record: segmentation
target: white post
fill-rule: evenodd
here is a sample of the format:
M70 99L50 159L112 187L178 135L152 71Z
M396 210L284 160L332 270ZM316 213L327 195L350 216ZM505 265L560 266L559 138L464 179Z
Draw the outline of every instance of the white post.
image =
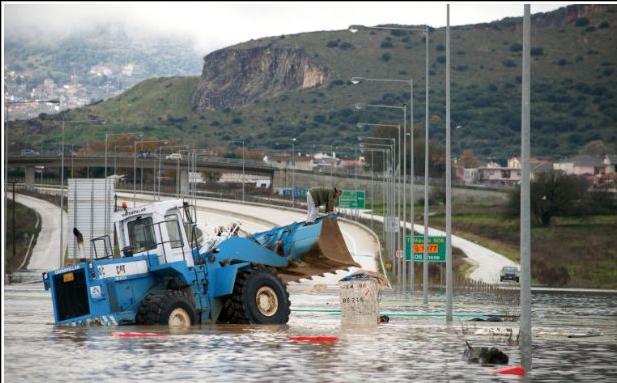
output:
M425 120L425 174L424 197L424 234L423 269L423 301L426 305L428 302L428 285L429 281L428 264L428 224L429 202L428 184L429 182L429 30L427 25L426 30L426 74L426 91Z
M450 5L447 4L446 48L446 139L446 321L451 323L453 318L452 305L452 295L453 291L452 280L452 255L451 242L452 222L451 212L452 208L451 193L451 145L450 96Z
M413 90L413 79L410 84L410 150L410 209L411 239L411 247L410 276L411 292L413 296L415 288L415 263L413 251L414 237L415 233L414 228L415 220L414 213L415 215L414 206L415 202L414 189L414 165L414 113Z
M62 114L62 142L61 165L61 179L60 200L61 198L60 205L60 267L64 266L64 257L63 234L63 224L64 202L64 146L65 140L64 142L65 136L64 134L65 130L65 125L64 114Z

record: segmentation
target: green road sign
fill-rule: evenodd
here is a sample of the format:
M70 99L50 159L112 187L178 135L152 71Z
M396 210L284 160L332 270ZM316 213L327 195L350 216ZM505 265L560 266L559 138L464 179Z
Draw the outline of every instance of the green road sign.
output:
M365 209L365 191L353 190L343 190L339 198L339 208L356 208Z
M428 241L428 262L446 262L446 236L429 236ZM414 236L413 253L414 251L414 261L419 262L423 261L424 240L424 236ZM411 236L406 236L405 241L406 247L405 245L406 252L405 257L406 261L411 261L410 250L411 252Z

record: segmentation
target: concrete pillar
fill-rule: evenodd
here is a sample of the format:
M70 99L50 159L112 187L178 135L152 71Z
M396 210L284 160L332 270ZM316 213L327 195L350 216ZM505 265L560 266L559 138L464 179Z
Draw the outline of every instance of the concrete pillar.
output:
M181 170L180 171L180 194L183 195L188 195L189 191L189 175L188 170L184 169L183 169Z
M27 166L29 167L25 167L25 186L26 190L34 190L35 182L35 170L34 166Z

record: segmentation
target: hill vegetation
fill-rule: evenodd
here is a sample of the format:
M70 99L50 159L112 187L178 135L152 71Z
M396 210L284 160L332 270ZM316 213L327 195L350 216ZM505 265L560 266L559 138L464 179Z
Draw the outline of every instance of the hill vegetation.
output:
M352 77L414 79L414 127L421 130L424 125L424 36L420 33L363 29L353 34L348 31L323 31L259 39L226 48L240 51L257 47L300 49L328 70L327 82L312 88L290 90L281 94L253 99L243 105L196 110L192 97L200 81L200 77L174 77L147 79L117 97L64 113L66 120L103 119L106 126L75 124L67 135L69 141L78 145L93 139L101 140L105 131L142 131L147 135L174 138L200 147L226 145L233 139L245 139L249 145L273 148L289 148L293 137L297 137L299 145L307 147L320 144L353 145L356 136L365 132L355 126L358 121L389 123L401 121L398 113L379 109L355 110L353 106L356 102L398 105L409 101L409 89L403 84L363 83L355 85L348 80ZM602 140L613 151L617 150L617 53L616 47L617 5L575 5L545 14L534 15L532 19L532 109L532 156L555 158L572 154L589 141ZM503 158L519 153L520 144L521 18L510 18L486 24L462 26L452 30L451 56L452 66L452 124L464 127L455 131L452 143L456 155L470 148L481 158ZM444 141L445 87L445 30L441 28L430 30L430 123L431 139ZM30 142L44 143L58 140L60 116L41 115L38 119L16 123Z

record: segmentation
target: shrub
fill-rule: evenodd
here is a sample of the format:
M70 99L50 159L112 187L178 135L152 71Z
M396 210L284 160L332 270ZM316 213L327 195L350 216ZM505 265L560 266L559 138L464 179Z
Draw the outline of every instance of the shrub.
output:
M445 63L446 61L446 57L442 55L436 58L436 61L441 64Z
M578 27L583 27L589 25L589 21L587 18L583 17L576 19L575 24Z
M339 86L344 85L345 82L343 80L339 79L335 80L334 80L330 83L334 86Z
M585 30L585 32L594 32L596 29L596 27L592 26L588 26Z
M391 58L391 54L389 53L384 53L383 55L382 53L381 60L385 62L389 62Z
M544 54L543 49L542 47L532 47L530 50L530 55L533 56L540 56Z
M352 49L354 48L353 44L352 44L348 42L344 42L339 45L339 47L340 49L345 50Z
M393 46L393 44L389 41L383 41L380 46L380 48L385 49L392 48Z
M394 36L398 37L403 36L407 34L406 31L400 30L391 30L390 33L393 37Z
M332 48L337 47L339 45L339 41L338 40L336 41L328 41L326 45L327 47Z
M468 68L468 66L466 65L456 65L454 69L458 71L466 71Z
M233 118L231 122L232 122L232 123L237 125L242 123L244 121L240 118L238 117L234 117L236 118Z
M502 62L505 67L516 67L516 63L512 60L508 59L509 60L505 60Z
M319 114L314 116L313 119L316 123L325 123L327 119L327 117L323 115Z
M436 50L439 51L443 51L445 50L445 46L443 44L439 44L436 46Z
M563 58L562 58L557 61L557 63L560 67L561 66L569 65L570 63L569 61Z
M495 84L489 84L487 88L489 91L496 92L498 88L497 87Z
M522 51L522 45L519 43L514 43L510 45L510 51L514 52L518 52Z
M605 29L609 27L609 23L606 21L604 21L602 22L598 25L599 30L600 29Z

